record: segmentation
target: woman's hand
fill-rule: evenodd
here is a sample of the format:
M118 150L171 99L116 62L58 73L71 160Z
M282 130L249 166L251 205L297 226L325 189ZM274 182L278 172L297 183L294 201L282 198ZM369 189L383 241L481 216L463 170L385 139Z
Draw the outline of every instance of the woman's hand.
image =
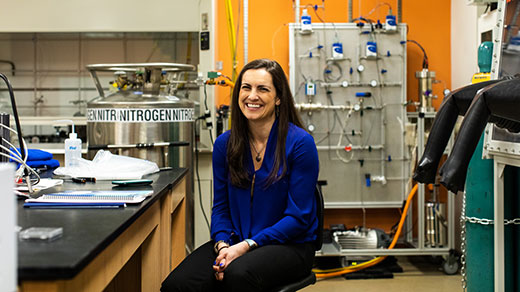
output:
M227 248L223 248L220 252L215 261L213 268L215 271L215 276L217 280L222 281L224 276L224 271L231 262L244 254L249 250L249 246L246 242L242 241L243 242L238 243Z

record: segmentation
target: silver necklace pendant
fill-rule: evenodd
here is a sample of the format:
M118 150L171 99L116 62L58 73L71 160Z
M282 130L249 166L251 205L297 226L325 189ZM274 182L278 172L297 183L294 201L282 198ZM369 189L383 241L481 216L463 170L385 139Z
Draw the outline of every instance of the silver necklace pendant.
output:
M257 162L260 162L262 159L259 153L258 154L255 159L256 159Z

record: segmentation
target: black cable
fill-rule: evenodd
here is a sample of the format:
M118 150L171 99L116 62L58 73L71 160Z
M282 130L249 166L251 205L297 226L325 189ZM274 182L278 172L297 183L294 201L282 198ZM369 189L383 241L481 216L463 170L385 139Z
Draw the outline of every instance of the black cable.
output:
M317 12L317 7L311 5L316 16L322 23L325 23L325 21L321 18ZM310 5L309 3L308 5Z
M211 129L208 129L209 131L210 140L212 145L214 145L214 141Z
M428 58L425 50L417 41L413 40L407 40L407 42L410 42L415 44L422 50L423 54L423 61L422 68L424 69L428 69L429 61L428 63Z
M199 142L195 141L195 170L197 178L198 187L199 195L199 202L202 213L209 231L211 232L211 230L208 218L202 202L202 195L200 179L199 170L199 159L198 152L199 154L198 145L197 147L198 143ZM195 120L194 135L195 137L196 135L197 121L198 121L202 118L198 118Z
M363 17L358 17L360 18L353 19L352 22L359 21L363 21L370 25L372 33L374 30L374 24L373 26L374 21L370 19L367 19Z
M483 14L486 14L488 10L489 8L490 10L491 4L487 4L486 7L485 12L484 10Z
M333 111L334 115L338 122L341 128L342 133L346 136L345 137L350 144L353 144L349 137L347 132L345 131L346 123L344 126L338 114L336 109L333 109ZM334 104L332 99L332 95L331 91L327 91L327 96L332 107ZM348 121L347 119L347 123L348 125Z
M207 98L206 83L204 83L204 97L205 95L204 102L205 108L208 113L209 111L209 109L207 103ZM211 129L212 129L212 127L210 128L208 127L209 134L211 143L213 146L214 142L214 141ZM205 112L204 118L207 118ZM208 126L208 125L209 124L205 125Z
M204 97L205 95L204 101L205 109L208 110L207 98L206 83L204 83Z
M3 79L6 84L7 85L11 101L11 104L14 118L17 129L18 138L22 161L26 160L25 159L25 152L21 127L17 110L16 101L15 103L14 93L11 85L10 82L4 74L0 73L0 78ZM27 176L29 175L28 171L25 167L24 175Z

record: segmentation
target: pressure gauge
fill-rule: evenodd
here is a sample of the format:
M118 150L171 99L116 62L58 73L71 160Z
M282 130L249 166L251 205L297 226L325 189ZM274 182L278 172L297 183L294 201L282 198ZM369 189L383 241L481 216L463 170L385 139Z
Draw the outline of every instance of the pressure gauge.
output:
M343 87L348 87L349 85L348 81L343 81L341 85Z
M370 82L370 86L372 87L376 87L378 84L379 83L375 80L371 80Z
M359 111L361 108L362 107L358 104L354 104L354 109L355 111Z
M364 65L360 64L357 68L358 73L359 72L363 72L365 69Z
M313 124L309 124L307 127L307 130L312 133L313 132L315 131L315 126Z

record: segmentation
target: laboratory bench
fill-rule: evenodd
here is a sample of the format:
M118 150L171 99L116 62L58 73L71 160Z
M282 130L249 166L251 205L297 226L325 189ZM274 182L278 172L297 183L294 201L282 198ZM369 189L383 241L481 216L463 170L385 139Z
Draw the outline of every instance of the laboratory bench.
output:
M128 188L124 190L153 190L152 196L139 204L117 209L29 209L23 207L24 200L19 200L17 207L18 225L23 229L31 227L63 227L63 236L51 241L36 241L18 240L18 269L19 291L159 291L161 283L173 269L185 256L185 202L187 169L179 168L145 176L153 181L152 185ZM62 185L49 189L40 191L41 194L59 192L67 190L115 190L110 181L100 181L82 184L66 180Z

